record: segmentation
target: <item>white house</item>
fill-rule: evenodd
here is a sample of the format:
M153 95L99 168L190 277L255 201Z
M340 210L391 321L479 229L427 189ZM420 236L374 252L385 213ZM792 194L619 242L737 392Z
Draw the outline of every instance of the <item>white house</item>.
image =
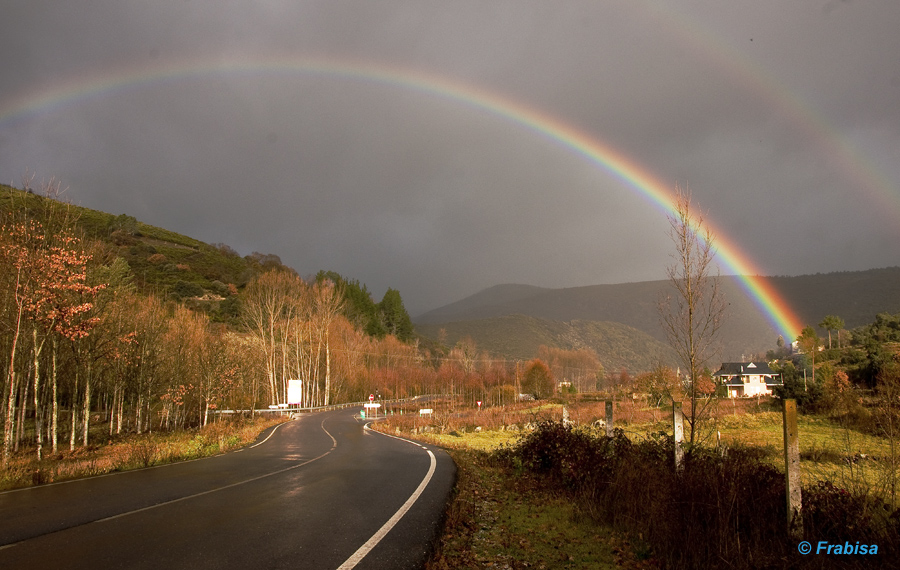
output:
M734 362L730 363L723 363L719 371L715 372L713 376L725 386L729 398L746 397L762 395L772 395L774 387L782 385L781 375L772 371L766 363L742 362Z

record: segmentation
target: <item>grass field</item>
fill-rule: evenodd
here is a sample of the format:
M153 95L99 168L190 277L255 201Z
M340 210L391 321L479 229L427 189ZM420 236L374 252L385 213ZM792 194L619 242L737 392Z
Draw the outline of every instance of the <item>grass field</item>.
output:
M532 486L524 486L502 467L497 465L486 453L461 448L448 451L459 468L455 495L448 509L444 530L437 554L427 567L432 570L480 568L528 568L649 569L658 567L649 557L646 545L626 539L623 535L602 527L581 514L570 501ZM477 437L466 437L465 441L477 441Z
M536 423L544 419L562 420L564 404L538 405L531 403L504 408L466 411L436 409L434 418L422 419L413 414L389 417L378 429L428 440L447 449L458 465L459 478L438 553L429 568L657 568L660 563L652 557L653 549L638 536L629 537L591 519L567 498L533 486L490 455L490 451L513 445ZM890 503L891 482L897 482L897 469L890 469L890 442L820 417L799 416L799 428L804 486L825 480L856 495L878 496ZM752 447L763 460L783 469L782 416L769 401L721 401L706 426L707 437L704 444L715 445L715 433L719 432L723 448ZM614 423L634 442L660 432L671 433L671 410L648 408L636 402L616 402ZM604 415L604 402L581 403L571 402L564 405L569 419L601 436L606 428L595 423Z
M892 499L891 485L898 481L897 461L891 464L891 444L887 439L858 431L822 417L801 415L798 419L803 485L810 485L817 481L829 481L846 490L881 496L887 502L897 502L896 496ZM446 448L488 451L514 444L529 426L543 419L562 420L564 406L575 425L590 426L605 416L605 404L601 402L580 402L540 404L532 402L498 409L459 411L443 416L438 412L433 420L424 420L413 415L389 418L386 428L406 434L418 431L418 436ZM776 467L783 469L783 436L782 413L771 410L778 405L770 400L720 401L705 424L699 439L703 446L716 446L716 431L720 434L721 444L726 447L747 446L756 448ZM639 402L626 401L614 403L614 425L624 430L626 436L635 441L645 439L657 432L672 433L671 408L654 409ZM601 435L606 428L597 428Z

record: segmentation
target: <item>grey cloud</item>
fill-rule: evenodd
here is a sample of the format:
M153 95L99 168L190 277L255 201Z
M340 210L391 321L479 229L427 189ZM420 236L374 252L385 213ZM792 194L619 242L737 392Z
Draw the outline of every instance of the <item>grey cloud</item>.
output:
M27 170L63 179L76 203L138 218L213 242L226 242L245 254L255 250L277 253L303 275L330 268L366 282L378 296L388 287L398 287L414 314L501 282L570 286L663 278L668 256L665 215L653 201L597 165L544 137L498 116L433 95L345 77L249 72L171 79L114 90L10 121L3 113L25 93L46 94L60 86L155 66L174 68L194 60L230 62L282 57L329 57L416 70L456 80L514 99L601 139L670 185L687 183L716 226L767 274L793 274L897 265L900 170L900 5L888 0L848 3L767 1L735 4L701 0L661 4L653 2L312 2L107 2L16 2L5 8L0 30L6 46L0 53L0 180L17 182Z

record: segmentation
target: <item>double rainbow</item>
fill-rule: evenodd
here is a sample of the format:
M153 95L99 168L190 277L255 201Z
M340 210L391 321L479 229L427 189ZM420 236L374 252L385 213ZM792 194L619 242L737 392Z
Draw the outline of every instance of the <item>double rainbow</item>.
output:
M659 180L646 168L602 140L542 111L505 96L443 76L391 66L342 60L289 57L269 58L228 62L196 60L175 65L169 64L79 78L57 84L52 88L18 97L13 101L0 104L0 127L74 103L127 90L163 82L229 75L287 74L305 76L323 76L333 79L381 84L447 100L502 118L554 143L596 165L667 213L672 214L675 195L673 189ZM734 273L746 293L780 335L789 341L795 338L804 325L771 284L761 276L751 260L718 228L707 220L707 225L715 236L717 257L727 273Z

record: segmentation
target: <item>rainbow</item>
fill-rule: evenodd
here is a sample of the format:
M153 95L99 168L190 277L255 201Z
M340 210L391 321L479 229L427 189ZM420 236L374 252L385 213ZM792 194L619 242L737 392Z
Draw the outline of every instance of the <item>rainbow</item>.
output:
M222 74L296 74L375 83L413 91L451 101L504 119L548 140L599 167L667 213L672 215L675 196L673 189L656 178L648 169L597 137L589 134L549 114L497 93L434 74L386 65L323 58L269 57L264 59L225 62L196 60L176 65L160 65L144 69L113 72L63 82L50 89L17 97L14 101L0 104L0 127L77 102L162 82L218 76ZM780 335L789 341L795 339L804 325L781 296L760 273L749 257L728 239L726 235L707 220L708 228L714 233L717 258L727 272L735 275L745 292Z
M787 88L744 52L735 48L724 38L715 35L711 28L703 26L677 10L669 3L636 3L632 6L646 18L655 19L661 28L674 36L679 45L691 49L695 56L708 62L720 73L746 92L751 93L770 108L778 112L779 116L812 141L829 157L829 161L852 183L854 191L865 192L875 206L872 211L894 223L900 211L900 194L896 186L876 164L850 143L850 139L839 132L809 103Z

